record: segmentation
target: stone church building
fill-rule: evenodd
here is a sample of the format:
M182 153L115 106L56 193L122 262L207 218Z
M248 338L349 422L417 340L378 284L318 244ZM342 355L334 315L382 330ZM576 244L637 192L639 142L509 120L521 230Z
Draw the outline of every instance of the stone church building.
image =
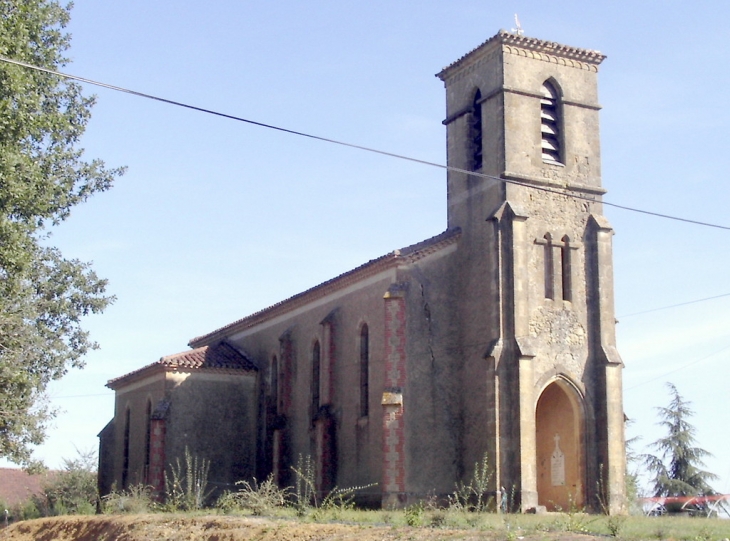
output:
M188 349L108 382L116 397L114 419L100 432L100 485L102 492L142 482L163 490L163 472L189 449L194 455L211 460L210 483L221 490L241 479L274 477L282 485L292 482L292 467L302 455L314 460L318 489L371 485L358 496L368 505L403 506L428 496L453 493L456 482L469 481L485 453L492 471L490 493L513 510L608 505L612 513L623 511L625 461L622 398L622 362L615 345L611 227L603 215L597 77L603 54L501 31L438 73L446 88L448 219L446 230L425 241L392 252L265 309L191 340Z

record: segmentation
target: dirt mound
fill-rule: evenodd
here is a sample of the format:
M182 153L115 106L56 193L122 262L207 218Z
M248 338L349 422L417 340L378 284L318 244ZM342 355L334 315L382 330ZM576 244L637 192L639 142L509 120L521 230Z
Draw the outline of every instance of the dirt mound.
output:
M381 541L400 540L423 541L441 540L456 541L486 540L504 538L497 532L484 531L420 528L399 528L383 526L302 523L296 521L263 519L247 517L159 515L106 515L102 516L75 516L53 517L15 523L0 532L0 539L10 541L142 541L172 540L195 541L201 540L222 541L325 541ZM546 540L558 538L562 541L590 541L596 539L591 536L542 533L534 539ZM533 536L527 536L519 539L529 539Z

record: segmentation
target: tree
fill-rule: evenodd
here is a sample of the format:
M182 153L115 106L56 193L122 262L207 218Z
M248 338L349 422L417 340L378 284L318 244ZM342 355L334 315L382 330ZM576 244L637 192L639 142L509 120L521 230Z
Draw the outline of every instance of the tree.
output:
M88 314L101 312L114 298L105 295L106 280L99 279L87 263L65 259L59 250L49 245L50 228L66 219L74 206L84 201L93 194L108 189L123 169L107 169L100 160L85 161L78 145L89 119L94 98L82 96L80 85L60 77L0 61L0 455L20 464L29 465L32 445L42 443L47 423L54 413L43 398L48 382L62 377L70 367L82 367L84 354L96 346L81 327L81 319ZM70 35L63 30L69 20L70 6L64 7L54 0L0 0L0 56L57 71L69 61L63 55L70 45Z
M711 455L708 451L696 446L695 433L697 429L688 421L694 413L690 408L691 403L683 399L674 385L667 383L672 399L668 406L658 408L660 420L658 424L666 430L666 435L650 445L658 454L644 454L644 463L651 474L655 497L669 496L690 497L700 495L716 494L708 482L718 478L715 474L702 470L704 466L703 459Z
M96 467L97 459L95 451L77 451L78 457L71 459L64 459L63 471L58 472L43 488L45 499L42 506L46 509L45 515L85 514L92 514L96 512L98 502L97 475Z

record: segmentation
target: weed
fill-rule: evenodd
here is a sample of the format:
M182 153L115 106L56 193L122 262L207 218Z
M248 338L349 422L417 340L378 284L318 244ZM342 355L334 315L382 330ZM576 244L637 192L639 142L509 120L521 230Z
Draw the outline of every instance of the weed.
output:
M619 537L622 529L623 529L626 518L625 516L617 515L613 515L608 517L607 526L609 532L612 537Z
M132 514L147 513L156 509L157 506L154 501L152 487L141 484L130 486L127 490L119 491L114 487L110 493L101 499L101 504L102 512L106 514Z
M175 464L170 466L170 475L165 471L166 506L173 510L194 510L201 509L213 491L208 489L208 476L211 462L205 458L201 459L192 455L186 446L184 455L185 460L183 465L177 456Z
M310 456L299 455L296 467L291 468L295 475L295 483L293 495L293 504L298 516L303 517L310 511L314 509L313 520L321 520L326 513L330 513L336 520L343 511L354 509L354 501L356 492L377 485L375 484L345 488L334 487L321 501L318 500L314 464Z
M712 537L712 531L707 526L703 526L697 534L692 541L711 541Z
M446 526L446 521L447 517L445 511L440 509L436 510L430 512L429 526L433 528L441 528Z
M488 455L485 453L481 461L475 464L474 474L468 484L464 484L463 482L457 483L455 491L448 498L448 505L451 510L456 511L467 511L484 512L493 506L493 498L487 496L492 475L492 471L489 467L488 459Z
M297 512L298 516L303 516L311 508L317 506L314 463L309 455L305 456L300 454L297 463L296 467L292 466L291 470L295 473L294 500L294 506Z
M408 507L404 509L405 518L407 525L413 527L419 527L423 525L424 513L424 506L422 502L419 502Z
M567 531L578 533L587 533L588 516L583 508L579 508L575 503L571 494L569 498L568 510L563 510L559 505L555 505L556 510L564 513L562 523L562 528Z
M234 492L227 492L220 497L216 503L216 508L226 511L245 509L250 510L253 515L260 516L271 512L273 509L283 507L286 505L289 492L288 488L280 489L276 484L272 473L264 482L260 483L254 478L252 482L244 481L240 481L235 484L242 488Z

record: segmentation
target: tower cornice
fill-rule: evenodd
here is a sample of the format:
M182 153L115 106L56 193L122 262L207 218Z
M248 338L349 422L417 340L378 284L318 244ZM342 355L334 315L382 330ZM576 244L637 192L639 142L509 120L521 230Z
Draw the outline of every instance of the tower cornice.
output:
M596 50L578 48L564 45L554 42L523 36L500 30L497 34L443 69L436 76L443 80L453 77L457 73L481 57L501 48L503 53L527 57L552 63L596 72L600 63L607 57Z

